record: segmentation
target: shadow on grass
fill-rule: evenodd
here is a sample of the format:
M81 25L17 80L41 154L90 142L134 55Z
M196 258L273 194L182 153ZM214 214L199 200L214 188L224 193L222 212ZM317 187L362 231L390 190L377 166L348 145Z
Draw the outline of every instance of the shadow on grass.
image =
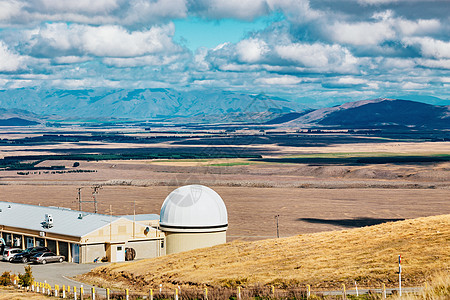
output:
M401 221L405 219L388 219L366 218L343 219L329 219L309 218L298 218L297 221L302 221L310 223L321 224L327 224L352 228L369 226L376 225L389 222Z

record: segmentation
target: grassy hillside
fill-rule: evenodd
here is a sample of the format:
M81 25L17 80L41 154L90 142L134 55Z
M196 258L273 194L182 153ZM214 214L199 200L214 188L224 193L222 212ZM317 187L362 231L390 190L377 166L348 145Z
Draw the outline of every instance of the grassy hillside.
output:
M111 265L98 268L83 276L83 280L94 282L99 285L114 287L131 287L137 290L144 290L160 284L227 286L263 284L283 287L310 284L314 289L331 288L339 288L343 282L350 286L356 281L362 287L379 287L383 281L388 286L397 286L397 258L400 253L403 258L403 282L406 287L422 284L430 274L440 271L448 272L450 264L450 215L436 216L396 222L349 230L300 235L292 237L251 242L233 242L218 246L181 253L158 258Z

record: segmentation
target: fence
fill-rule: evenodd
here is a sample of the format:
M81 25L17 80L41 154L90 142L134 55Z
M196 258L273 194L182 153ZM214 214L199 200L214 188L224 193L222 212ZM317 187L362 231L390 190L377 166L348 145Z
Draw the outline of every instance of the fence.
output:
M273 286L263 286L228 288L183 288L179 287L172 289L165 288L161 285L154 289L149 289L148 293L131 292L127 289L122 291L104 289L100 292L94 288L85 289L82 284L80 287L74 286L56 285L52 286L45 282L38 282L34 281L29 287L24 288L19 285L19 278L14 275L12 281L15 287L23 289L30 292L58 298L86 300L120 299L130 300L139 299L147 299L154 300L158 299L189 300L222 300L231 299L242 300L255 298L260 299L300 299L319 298L324 297L334 299L347 299L347 295L378 294L379 298L385 299L390 294L394 294L398 293L398 289L391 288L387 289L385 284L377 288L361 288L356 285L348 290L343 283L341 290L327 291L313 291L310 285L294 288L280 289ZM403 292L419 292L422 288L403 288Z

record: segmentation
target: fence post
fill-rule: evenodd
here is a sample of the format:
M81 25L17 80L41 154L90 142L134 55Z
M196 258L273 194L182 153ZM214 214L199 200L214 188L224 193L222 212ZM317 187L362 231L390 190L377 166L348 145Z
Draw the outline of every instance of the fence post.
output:
M307 298L309 298L311 294L311 289L309 283L307 286Z
M275 293L275 289L273 285L272 284L271 289L272 295L276 294Z
M126 300L129 300L129 291L130 290L126 289Z
M58 293L59 289L58 285L55 285L54 292L55 297L58 297Z
M241 300L241 287L238 287L238 291L237 298L239 300Z
M345 284L342 284L343 288L343 299L346 299L346 289Z
M149 299L152 300L153 300L153 289L150 289L149 294Z
M207 300L208 298L208 290L206 286L205 288L205 299Z
M35 284L35 283L33 280L31 287L31 291L34 292Z
M67 286L67 291L69 297L70 295L70 286L71 285Z
M95 287L92 287L91 290L91 299L94 300L95 300Z
M106 288L106 299L109 300L110 300L110 289L108 288Z
M178 290L179 289L175 288L175 298L173 299L178 300Z
M160 284L159 287L159 294L163 293L162 292L162 284Z
M65 285L63 285L62 292L62 298L66 298L66 290Z
M356 295L358 298L359 294L356 280L355 282Z
M76 287L75 285L73 290L74 296L74 300L77 300L77 294Z
M383 299L386 299L386 286L383 282L382 284L382 289Z

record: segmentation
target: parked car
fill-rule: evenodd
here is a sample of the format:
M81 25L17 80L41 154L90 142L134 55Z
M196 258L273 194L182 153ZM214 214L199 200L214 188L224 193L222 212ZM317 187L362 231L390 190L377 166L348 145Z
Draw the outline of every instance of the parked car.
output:
M40 263L45 264L49 262L58 262L62 263L64 261L65 257L60 255L56 255L55 253L51 252L46 252L42 253L38 253L31 257L31 261L35 263Z
M16 254L23 252L23 250L18 248L6 248L2 254L2 260L5 261L11 261Z
M13 257L11 261L12 262L21 262L26 263L30 261L31 257L38 253L45 252L50 252L50 250L46 247L39 246L37 247L32 247L28 248L22 252L19 253L14 256Z

